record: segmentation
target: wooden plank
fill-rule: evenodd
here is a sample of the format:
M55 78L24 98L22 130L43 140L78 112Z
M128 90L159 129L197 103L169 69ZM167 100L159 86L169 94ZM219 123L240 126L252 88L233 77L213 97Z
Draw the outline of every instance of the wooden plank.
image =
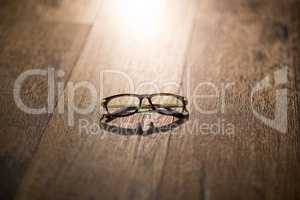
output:
M41 1L33 0L33 4L35 9L39 16L45 20L50 21L68 22L72 23L93 24L98 11L101 5L101 0L79 0L73 1L75 0L52 1L51 0Z
M5 22L9 20L12 22L12 20L39 20L57 22L79 23L84 24L93 24L96 16L97 12L101 5L101 0L65 0L61 1L43 0L29 0L25 2L21 2L16 0L3 0L2 5L0 11L1 21Z
M135 199L154 198L159 184L165 157L168 152L168 146L170 139L170 134L155 135L157 137L124 136L107 133L100 135L92 135L80 134L79 127L79 119L87 119L91 123L99 123L99 109L88 115L74 115L75 127L68 127L68 114L55 114L46 131L31 167L24 179L18 195L20 199L42 198L81 199L92 198L111 199L116 198ZM158 92L152 83L159 87L159 91L179 92L186 49L189 41L190 32L193 26L194 8L194 1L154 1L144 5L135 1L128 1L129 5L118 6L120 1L105 1L102 5L102 9L98 16L87 45L74 71L70 80L75 82L86 80L92 82L99 92L102 87L101 96L106 96L122 92L128 92L128 81L118 74L106 73L102 83L99 77L104 70L111 70L124 73L132 80L135 87L135 92L139 93ZM90 94L86 91L78 91L75 96L78 106L88 105L91 100ZM149 20L146 27L134 18L139 16L145 20ZM163 16L158 18L146 9L154 9L149 11ZM70 94L66 91L64 99L70 99ZM167 87L166 83L174 83Z
M84 44L92 23L88 24L62 21L51 21L49 16L47 21L40 18L35 9L41 5L36 2L30 1L23 2L15 1L2 1L0 11L0 42L1 46L0 55L1 82L0 91L1 95L0 100L1 107L0 112L0 119L1 123L0 134L0 174L1 180L0 189L0 199L12 199L24 174L32 156L39 143L42 134L52 114L33 115L25 113L18 108L14 100L13 93L14 83L19 75L24 72L31 69L46 69L51 66L57 70L63 70L65 73L64 77L59 78L60 81L67 81L76 62ZM48 92L47 77L33 77L26 80L22 87L21 97L26 105L34 107L41 107L46 105ZM60 5L55 6L60 11Z
M218 123L218 119L225 120L225 124L233 124L235 128L234 135L211 134L215 131L207 133L207 129L195 131L186 141L174 140L170 143L169 152L178 152L168 156L163 174L159 197L163 199L180 199L192 197L200 199L298 199L299 175L299 131L298 108L295 93L295 69L297 65L292 59L298 54L293 47L299 37L298 31L293 30L294 25L289 11L296 5L291 2L258 1L254 4L241 1L207 1L201 3L187 61L187 77L184 82L191 84L185 90L192 100L196 100L196 95L215 94L215 89L211 85L215 86L219 92L223 83L235 83L232 87L228 88L224 96L225 100L225 110L223 114L219 108L217 114L205 114L196 107L200 107L208 111L215 108L220 101L215 98L202 99L193 103L191 118L187 126L191 127L195 124L199 125L204 124L212 125ZM288 109L288 133L281 133L265 125L255 117L251 108L251 89L267 75L273 76L282 64L286 64L289 70L288 79L289 96ZM272 116L274 108L275 91L261 92L253 98L255 102L261 103L260 112L267 116ZM209 83L208 87L198 87L202 83ZM177 197L173 195L176 190Z
M86 47L71 77L71 81L78 82L84 80L91 81L102 97L128 91L128 81L118 74L105 74L103 81L99 77L104 70L127 73L136 87L148 81L154 81L161 91L182 92L188 96L191 102L190 109L190 121L174 132L149 136L123 136L106 133L94 135L80 134L78 121L82 118L98 125L100 105L89 115L74 115L75 127L68 126L69 119L68 113L61 114L56 112L43 136L41 143L19 190L18 199L99 199L239 199L299 199L297 188L299 184L299 106L296 101L296 83L297 51L294 46L299 42L299 21L296 1L235 1L202 1L198 4L191 1L165 1L163 31L157 36L148 33L147 27L141 27L140 21L134 13L138 11L147 11L143 6L128 12L123 13L125 5L118 7L118 1L105 1ZM288 66L289 74L288 133L281 133L267 126L254 116L250 103L251 90L255 84L268 75L273 76L283 62ZM213 99L197 101L193 92L204 94L215 91L210 87L202 87L196 91L198 85L205 82L214 84L220 92L223 83L235 83L225 91L225 110L216 114L202 114L198 108L213 109L218 102ZM256 102L267 102L256 108L266 116L273 116L274 91L257 93L255 97ZM212 131L193 127L194 123L211 125L217 123L219 119L234 125L233 134L217 134ZM91 100L90 94L83 89L74 94L78 106L88 106ZM136 91L145 93L154 91L153 86L148 84ZM59 99L63 105L68 106L63 100L70 99L70 93L66 89L64 99ZM177 84L165 88L168 81ZM182 83L182 87L178 88L177 83Z

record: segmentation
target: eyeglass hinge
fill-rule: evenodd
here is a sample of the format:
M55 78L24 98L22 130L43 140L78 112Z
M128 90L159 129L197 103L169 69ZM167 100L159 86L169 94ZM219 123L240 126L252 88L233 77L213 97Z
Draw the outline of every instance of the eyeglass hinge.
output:
M104 100L103 98L101 101L101 106L104 106L106 102L105 98Z
M183 99L186 105L188 104L188 100L185 96L184 99Z

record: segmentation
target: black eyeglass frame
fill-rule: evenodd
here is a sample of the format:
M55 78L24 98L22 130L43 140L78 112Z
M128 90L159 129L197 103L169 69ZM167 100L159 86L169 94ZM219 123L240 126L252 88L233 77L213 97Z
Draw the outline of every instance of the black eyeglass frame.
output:
M182 117L184 116L184 112L188 112L186 106L188 105L188 101L185 97L178 95L170 93L164 93L144 94L128 94L124 93L126 94L120 94L107 97L102 99L101 104L105 109L107 112L108 113L104 115L107 117L125 117L138 113L139 111L142 107L142 102L145 97L148 101L153 112L154 111L155 111L161 114L167 115L171 115L177 117ZM114 99L119 97L123 97L126 96L137 97L139 100L139 107L137 107L135 111L127 114L122 115L114 114L110 113L108 107L109 102ZM154 96L171 96L176 98L182 102L182 112L180 112L176 111L171 114L167 114L166 112L162 112L156 108L152 101L151 100L152 97L156 97Z

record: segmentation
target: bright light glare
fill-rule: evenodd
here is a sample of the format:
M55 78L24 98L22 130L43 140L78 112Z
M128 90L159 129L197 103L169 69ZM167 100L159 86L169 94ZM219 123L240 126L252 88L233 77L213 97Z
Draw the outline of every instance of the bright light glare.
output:
M141 34L145 36L157 36L162 30L162 23L164 19L163 12L163 6L162 4L163 0L118 0L118 7L117 11L121 22L122 28L128 29L131 33L132 30L135 33Z

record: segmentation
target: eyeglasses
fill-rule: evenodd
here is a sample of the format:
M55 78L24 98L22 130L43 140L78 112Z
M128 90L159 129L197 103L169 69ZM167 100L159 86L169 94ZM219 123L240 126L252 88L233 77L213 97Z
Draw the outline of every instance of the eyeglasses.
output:
M176 117L180 117L184 116L184 113L188 112L185 106L189 103L185 97L169 93L158 93L156 94L145 95L131 94L121 94L108 97L102 100L101 104L107 112L106 116L117 117L125 117L140 112L146 112L153 111L157 112L161 114L174 116Z

